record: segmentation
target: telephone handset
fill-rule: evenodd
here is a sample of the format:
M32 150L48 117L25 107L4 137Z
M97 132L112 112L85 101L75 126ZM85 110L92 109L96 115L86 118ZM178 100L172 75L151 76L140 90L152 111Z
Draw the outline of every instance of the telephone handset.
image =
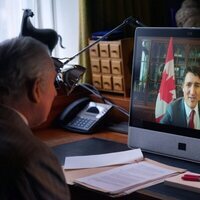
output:
M60 116L59 120L62 127L65 129L76 132L87 133L91 133L100 126L112 107L112 105L100 103L95 102L90 100L90 99L86 97L77 100L73 102L66 108L65 109Z

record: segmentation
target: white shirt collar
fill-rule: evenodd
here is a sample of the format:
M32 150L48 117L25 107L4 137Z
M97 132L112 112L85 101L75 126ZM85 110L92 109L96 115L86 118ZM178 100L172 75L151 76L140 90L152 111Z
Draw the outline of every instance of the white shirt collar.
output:
M29 125L27 118L21 113L15 109L7 105L1 104L0 105L9 109L12 110L19 115L21 119L25 122L25 123L28 127Z
M27 119L23 114L18 111L14 109L13 110L20 116L27 126L29 126L28 120Z
M195 113L198 113L198 104L196 105L194 109L192 109L187 105L185 101L184 102L186 112L186 116L189 117L192 110L195 110Z
M29 124L27 118L21 113L15 109L9 106L5 105L4 106L12 110L20 116L27 126L29 126Z

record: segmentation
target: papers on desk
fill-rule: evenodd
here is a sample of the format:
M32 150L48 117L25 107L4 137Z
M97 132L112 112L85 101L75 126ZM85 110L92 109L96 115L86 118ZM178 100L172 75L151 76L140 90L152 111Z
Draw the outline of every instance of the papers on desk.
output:
M64 173L68 184L76 184L92 189L105 193L111 196L121 196L135 191L155 184L161 182L166 178L183 171L182 169L172 167L150 160L144 158L142 153L140 149L119 152L112 154L102 154L97 157L97 155L91 156L80 156L72 158L73 157L66 158L66 166L70 167L70 169L64 170ZM81 160L80 164L78 164L78 160L76 158ZM67 164L71 160L73 164ZM72 170L72 166L76 168ZM86 163L88 167L86 170ZM102 166L104 162L105 166ZM96 166L92 168L91 166ZM100 157L100 161L98 160ZM127 156L124 155L127 154Z
M125 164L143 160L143 155L140 149L137 149L133 150L129 150L120 152L103 154L98 155L80 156L66 157L65 160L64 169L75 169L90 168L108 166L117 165L121 164Z
M160 167L156 166L153 164L148 163L144 161L141 162L132 164L131 164L126 165L110 170L93 175L82 178L76 180L76 183L82 184L86 186L93 187L98 190L107 193L113 194L117 194L138 186L142 184L145 184L165 177L176 172L177 171L167 169Z

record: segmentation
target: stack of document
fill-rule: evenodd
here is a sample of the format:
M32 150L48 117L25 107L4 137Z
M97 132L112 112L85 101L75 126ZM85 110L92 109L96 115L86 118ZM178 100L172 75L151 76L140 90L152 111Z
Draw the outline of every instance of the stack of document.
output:
M166 178L184 171L182 169L176 168L156 162L151 160L145 159L140 149L134 149L136 150L131 150L114 153L102 154L101 155L83 156L67 157L65 158L64 171L67 183L70 184L76 184L105 193L111 196L121 196L152 185L162 182Z

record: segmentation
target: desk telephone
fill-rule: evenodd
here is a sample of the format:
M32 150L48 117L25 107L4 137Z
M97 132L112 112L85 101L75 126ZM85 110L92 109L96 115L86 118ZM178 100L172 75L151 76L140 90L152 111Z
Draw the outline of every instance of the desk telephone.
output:
M112 105L94 102L89 99L88 97L84 97L84 98L79 99L70 104L62 113L60 116L59 121L62 127L65 129L76 132L87 133L91 133L96 129L103 123L105 118L111 109Z

